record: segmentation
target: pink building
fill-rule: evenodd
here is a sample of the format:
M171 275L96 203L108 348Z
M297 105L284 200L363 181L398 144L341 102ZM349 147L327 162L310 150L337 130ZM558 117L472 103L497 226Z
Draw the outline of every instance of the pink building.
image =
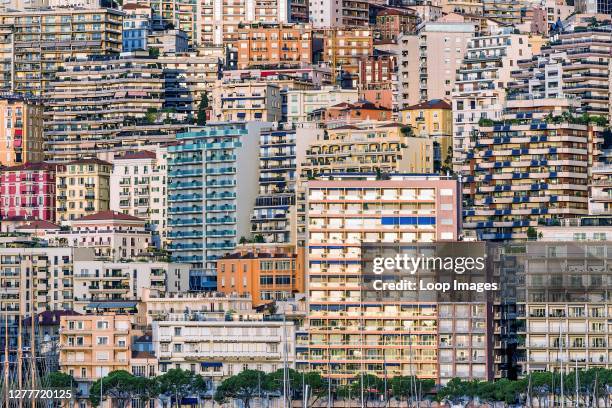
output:
M0 219L19 217L55 222L55 203L56 193L55 186L56 168L53 164L42 162L28 163L23 165L1 168L0 173Z

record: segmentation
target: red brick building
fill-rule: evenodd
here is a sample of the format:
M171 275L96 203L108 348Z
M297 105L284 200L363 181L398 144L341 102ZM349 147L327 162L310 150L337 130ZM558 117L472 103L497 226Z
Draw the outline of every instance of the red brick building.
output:
M56 169L55 165L43 162L38 162L4 168L0 169L0 220L12 217L23 217L29 219L36 219L55 222L55 209L56 191L55 187Z
M374 26L375 38L376 40L383 41L387 40L396 41L401 34L414 33L418 22L418 17L415 11L410 9L402 9L388 8L379 12L376 17L376 25Z

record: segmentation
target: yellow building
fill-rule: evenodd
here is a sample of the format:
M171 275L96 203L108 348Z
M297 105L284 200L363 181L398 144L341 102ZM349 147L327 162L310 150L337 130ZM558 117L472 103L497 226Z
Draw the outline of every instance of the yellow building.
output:
M0 165L9 166L15 166L27 163L38 162L43 161L43 106L38 103L29 101L19 98L5 98L0 100L0 122L5 125L0 128Z
M112 171L112 164L95 158L86 158L67 163L58 165L56 176L56 220L64 224L68 221L103 211L109 210L110 200L110 175Z
M60 320L59 355L60 371L72 375L77 382L78 389L83 395L87 395L92 382L116 370L130 371L131 316L127 315L121 315L113 313L93 315L62 316ZM82 402L88 402L85 398Z
M441 99L436 99L410 106L401 111L400 116L402 123L409 125L413 130L415 136L431 138L438 144L441 157L441 164L445 163L448 156L452 154L451 147L453 131L452 126L453 122L452 107L450 103Z
M300 164L299 173L305 178L338 172L347 173L379 173L410 172L412 168L416 168L419 164L411 163L408 146L408 139L416 139L411 137L409 128L398 123L382 122L362 122L356 124L343 126L327 130L323 133L318 135L306 151L304 159Z

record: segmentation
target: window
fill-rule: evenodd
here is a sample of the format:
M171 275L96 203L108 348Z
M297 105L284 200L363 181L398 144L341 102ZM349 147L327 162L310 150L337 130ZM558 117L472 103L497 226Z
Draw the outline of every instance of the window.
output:
M108 322L106 321L98 321L97 324L97 328L100 329L108 329Z
M108 343L108 337L97 337L97 345L107 345Z

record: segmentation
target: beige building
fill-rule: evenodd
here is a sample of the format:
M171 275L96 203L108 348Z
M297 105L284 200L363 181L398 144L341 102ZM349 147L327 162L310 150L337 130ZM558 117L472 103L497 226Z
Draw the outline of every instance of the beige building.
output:
M0 77L11 78L11 87L3 90L30 96L44 96L50 89L50 84L67 58L85 58L90 55L115 54L121 53L122 41L122 27L123 13L119 10L107 8L74 8L62 7L54 8L0 11L0 23L3 27L12 26L12 42L0 44L2 48L12 47L13 64L0 64L1 69Z
M306 90L291 90L287 92L287 114L288 122L298 123L302 123L307 121L310 113L319 109L325 109L343 103L353 103L358 101L359 97L359 93L357 89L344 89L331 86L327 86L320 89Z
M46 236L53 244L77 247L93 248L96 257L117 261L132 259L147 254L149 247L152 246L151 232L146 226L146 220L125 214L107 210L84 216L67 223L71 227L66 230L53 229L48 231Z
M70 221L102 211L110 210L110 175L112 171L112 164L95 158L84 158L57 166L56 177L56 192L57 196L56 213L56 221L66 225Z
M2 98L0 101L0 123L3 124L0 128L0 166L16 166L28 163L43 161L44 157L43 148L43 106L39 103L18 98Z
M413 169L420 168L424 159L416 155L411 155L408 145L409 139L416 139L409 136L408 128L396 123L388 122L363 122L350 125L327 129L324 133L318 135L307 150L303 161L298 164L298 172L304 179L334 172L365 173L376 173L409 172ZM415 140L412 147L416 147L419 141ZM424 153L424 148L418 150Z
M231 121L247 122L251 121L270 122L280 121L282 100L279 86L263 82L218 82L214 87L212 91L212 120L232 122Z
M399 90L398 104L400 109L422 102L435 99L450 99L456 77L456 71L468 47L470 39L475 35L476 27L474 23L468 22L461 18L449 18L441 18L434 22L429 22L415 35L404 35L399 38L398 76Z
M77 383L77 399L88 405L89 401L83 395L87 396L92 383L96 380L103 377L116 370L130 370L131 320L130 315L119 315L110 312L109 314L70 316L62 316L60 321L59 356L60 371L73 376Z
M142 299L143 312L146 317L146 323L150 325L153 320L169 320L174 316L180 315L183 316L187 313L197 313L206 314L212 316L222 316L228 311L232 310L242 315L254 313L252 299L250 295L225 294L221 292L210 292L188 293L183 292L175 293L169 293L165 296L160 296L156 293L145 288Z

